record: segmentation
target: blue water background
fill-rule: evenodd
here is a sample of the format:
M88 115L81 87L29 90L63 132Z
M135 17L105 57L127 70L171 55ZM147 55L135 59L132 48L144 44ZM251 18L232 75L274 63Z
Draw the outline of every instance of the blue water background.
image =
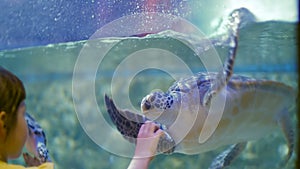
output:
M134 0L130 1L120 0L75 0L71 1L65 0L52 0L48 1L38 0L2 0L0 4L0 50L56 43L61 42L69 42L88 39L94 32L106 24L123 16L130 15L142 12L161 12L166 14L170 14L182 17L190 21L194 24L206 34L212 33L217 26L221 19L234 9L242 7L245 7L252 11L259 21L266 21L271 20L295 22L298 20L298 12L297 7L298 1L290 0L283 2L279 0L244 1L226 0L222 1L216 0L209 1L197 0L170 0L166 1L148 0Z

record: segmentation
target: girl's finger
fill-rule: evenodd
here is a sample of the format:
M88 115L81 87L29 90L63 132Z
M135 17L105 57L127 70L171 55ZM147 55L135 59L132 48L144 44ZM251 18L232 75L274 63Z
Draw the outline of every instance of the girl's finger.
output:
M151 121L147 121L141 126L144 126L144 131L147 131L145 132L149 131L154 132L155 128L155 124Z
M163 136L164 133L163 130L159 129L155 132L155 135L159 135L159 137Z

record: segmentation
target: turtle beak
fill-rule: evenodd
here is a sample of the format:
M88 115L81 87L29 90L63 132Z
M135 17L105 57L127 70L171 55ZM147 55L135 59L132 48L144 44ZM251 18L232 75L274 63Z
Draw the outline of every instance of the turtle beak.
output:
M146 113L149 109L150 111L151 106L150 102L145 98L142 100L141 107L141 109L143 113Z

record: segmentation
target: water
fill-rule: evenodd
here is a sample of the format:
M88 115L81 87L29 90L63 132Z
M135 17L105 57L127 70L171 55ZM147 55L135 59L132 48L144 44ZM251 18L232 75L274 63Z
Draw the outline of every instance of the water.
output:
M80 126L74 108L72 94L72 80L75 63L86 41L76 41L66 43L4 51L0 52L0 61L1 65L18 75L24 83L27 91L27 109L39 122L44 129L48 138L48 146L53 160L58 168L80 169L85 168L126 168L130 162L130 158L119 157L104 150L92 141ZM296 23L278 22L273 21L252 24L242 29L240 35L238 53L234 70L236 74L241 74L257 78L265 78L282 82L295 88L297 87L296 58L297 53L296 28ZM175 34L169 33L169 37L162 35L152 35L146 38L117 38L101 39L97 41L100 47L116 42L120 42L107 55L103 60L96 75L96 88L95 92L100 110L106 113L103 103L104 93L110 93L111 81L115 70L127 53L150 46L158 46L164 49L175 50L177 55L181 57L193 72L204 70L203 66L196 58L191 50L175 38ZM232 168L245 168L249 169L256 168L274 168L281 159L286 147L284 138L279 131L259 140L251 141L244 152L232 164ZM154 89L166 90L174 81L166 72L155 70L146 70L136 74L129 87L130 100L135 108L138 109L141 98ZM223 148L215 151L191 156L178 154L157 156L151 163L150 168L207 168L212 160ZM227 47L216 47L222 60L226 57ZM83 83L93 77L92 75L82 74ZM294 169L294 156L290 161L287 168ZM120 90L123 84L115 84L113 90ZM108 140L114 144L118 144L119 140ZM122 78L127 79L125 71ZM88 113L91 107L85 107ZM106 114L103 116L109 121ZM177 73L181 73L179 67ZM18 164L23 162L19 159Z
M62 0L58 1L54 1L18 0L8 1L10 0L3 0L0 6L1 33L0 40L0 50L7 49L11 49L15 48L50 44L54 43L75 41L87 39L98 29L108 23L123 16L144 12L159 12L183 17L191 21L204 32L208 34L212 33L214 28L222 17L226 16L234 9L245 7L252 11L259 21L280 20L295 22L298 20L298 1L294 0L289 0L284 3L280 0L268 0L252 1L242 0L238 1L234 0L225 0L221 1L217 0L206 1L200 0L175 0L163 1L141 0L128 1L124 0L110 0L106 1L100 0L87 0L83 2L82 0L66 1Z

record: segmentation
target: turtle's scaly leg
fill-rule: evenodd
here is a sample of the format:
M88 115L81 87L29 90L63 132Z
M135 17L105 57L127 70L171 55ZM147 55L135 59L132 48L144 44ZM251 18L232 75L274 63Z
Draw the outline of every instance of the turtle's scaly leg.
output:
M241 142L243 143L238 143L231 146L216 157L213 161L209 168L210 169L222 169L227 166L230 165L231 162L245 149L247 142Z
M238 46L238 32L240 21L240 11L237 10L232 13L229 17L230 22L228 26L229 28L229 52L227 60L225 61L223 69L222 68L220 72L218 72L217 76L213 82L212 83L211 89L205 94L204 99L203 106L205 106L209 104L213 96L216 94L226 86L230 79L233 73L233 68L237 50Z
M288 152L284 160L284 161L281 162L280 167L281 168L283 168L287 163L292 155L294 148L295 137L294 132L292 125L292 121L290 116L289 115L289 111L287 109L283 109L285 110L279 115L278 121L281 126L282 129L284 134L287 141L288 148Z
M28 132L29 137L26 143L26 145L27 149L37 157L38 157L41 162L51 162L50 155L49 157L49 152L46 146L47 143L46 136L42 128L41 127L32 116L28 113L25 114L25 119L27 123L29 134Z
M110 117L113 122L116 126L119 132L128 140L133 143L135 143L139 130L143 123L147 120L145 117L135 113L125 110L119 110L115 105L112 99L110 99L106 94L105 97L105 101L107 110Z

